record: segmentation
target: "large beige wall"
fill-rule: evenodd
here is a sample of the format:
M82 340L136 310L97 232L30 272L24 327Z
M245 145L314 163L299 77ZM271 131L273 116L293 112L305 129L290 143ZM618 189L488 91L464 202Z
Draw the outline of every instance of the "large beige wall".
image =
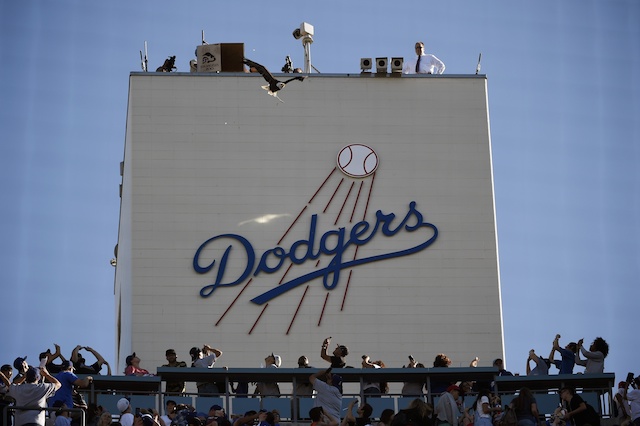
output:
M452 357L454 366L466 366L475 355L484 366L503 353L502 331L486 81L484 77L470 76L394 78L313 75L303 82L293 81L281 92L282 104L259 88L265 81L255 75L136 74L131 74L116 288L120 317L119 364L133 350L142 358L142 366L154 371L164 360L165 348L176 348L180 358L189 361L189 348L209 343L225 352L217 366L257 367L271 351L283 356L283 366L294 367L299 355L308 355L315 366L325 365L319 356L321 341L328 336L351 349L347 364L359 367L362 353L396 368L406 363L408 353L430 366L436 354L443 352ZM438 227L437 240L419 253L343 269L335 289L326 291L320 277L258 306L250 300L283 282L327 266L330 256L296 265L286 272L290 261L273 274L261 273L242 291L248 279L236 286L220 287L208 298L200 297L200 289L214 282L228 240L218 239L207 245L199 262L203 266L216 259L216 265L208 274L197 274L192 264L197 249L210 238L226 233L244 236L254 248L258 262L263 252L280 244L287 252L293 242L308 237L312 214L318 214L316 247L322 233L343 227L348 231L365 216L373 226L377 210L403 218L414 200L425 221ZM428 240L434 233L427 227L386 237L380 231L368 244L346 250L343 262L407 249ZM336 156L344 146L357 143L369 145L380 157L376 175L358 179L348 177L336 168ZM226 274L236 278L247 262L239 245L233 243Z

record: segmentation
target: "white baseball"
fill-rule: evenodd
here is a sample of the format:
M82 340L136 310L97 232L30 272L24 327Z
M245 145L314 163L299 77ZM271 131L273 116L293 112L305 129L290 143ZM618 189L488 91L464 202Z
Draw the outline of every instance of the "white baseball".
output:
M342 172L351 177L358 177L356 178L366 177L374 173L379 165L379 160L377 155L373 149L363 144L352 144L343 148L339 153L337 159L338 166Z

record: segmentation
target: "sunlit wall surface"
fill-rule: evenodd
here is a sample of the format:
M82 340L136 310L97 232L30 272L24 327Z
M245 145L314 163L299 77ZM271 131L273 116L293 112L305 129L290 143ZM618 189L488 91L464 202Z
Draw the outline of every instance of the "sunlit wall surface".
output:
M279 94L283 103L260 88L266 82L258 75L208 75L132 73L130 81L116 284L119 372L124 369L124 358L134 350L148 370L165 363L164 350L175 347L179 359L189 360L189 348L207 343L224 352L216 366L257 367L271 351L282 356L284 367L295 367L299 355L307 355L314 366L324 366L319 353L324 337L350 348L347 364L359 367L363 353L397 368L406 363L409 354L430 367L437 353L446 353L456 366L466 366L477 355L482 366L503 355L502 329L486 78L480 76L377 77L369 75L312 75L304 81L291 81Z

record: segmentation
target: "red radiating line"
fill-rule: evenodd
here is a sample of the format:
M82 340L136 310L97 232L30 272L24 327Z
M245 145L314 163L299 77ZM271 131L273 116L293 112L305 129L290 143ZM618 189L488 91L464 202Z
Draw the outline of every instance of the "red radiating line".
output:
M372 179L370 188L368 196L364 214L363 217L363 222L366 218L366 215L367 213L370 200L374 182L376 173L375 171L373 175L372 174Z
M325 208L323 211L323 213L325 213L336 194L344 181L344 178L342 178L335 190L333 194L325 207Z
M349 196L352 191L355 182L352 182L352 183L347 194L348 195L346 195L341 208L334 222L334 226L336 225L346 204L346 203L349 198Z
M306 210L307 206L305 206L301 211L294 221L293 221L289 227L285 232L281 238L278 242L277 245L279 245L286 236L291 229L295 224L305 210Z
M352 223L353 221L353 217L355 213L362 189L364 182L365 181L361 181L360 184L360 186L358 192L350 218L349 222Z
M315 266L317 268L320 263L320 259L319 258Z
M334 168L323 182L318 189L314 194L310 200L309 199L308 204L310 204L315 197L325 184L334 172L335 172L336 168L335 166Z
M340 311L343 311L344 310L344 306L351 278L353 270L350 270L349 273L348 279L346 285L341 306Z
M249 285L252 281L252 277L245 285L238 294L218 320L215 324L215 326L219 326L218 325L222 320L227 313L233 306L239 298L244 291Z
M294 321L298 313L304 299L306 295L309 288L309 285L307 285L305 290L301 298L297 308L294 314L290 323L289 327L286 332L286 335L288 335L290 331Z
M264 313L269 304L267 302L260 314L256 320L248 333L248 334L252 334L252 332L256 326L260 319Z
M326 294L325 300L318 322L317 326L319 327L321 324L321 323L327 303L330 293L328 291Z
M293 263L291 263L283 275L278 284L280 285L289 271L293 265Z

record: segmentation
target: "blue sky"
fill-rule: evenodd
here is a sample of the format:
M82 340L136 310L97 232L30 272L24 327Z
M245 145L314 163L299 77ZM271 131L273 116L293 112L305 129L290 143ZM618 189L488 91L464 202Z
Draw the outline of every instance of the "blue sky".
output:
M5 337L0 348L0 363L11 363L16 356L28 355L34 362L39 352L59 342L67 356L76 344L92 346L113 363L114 355L113 248L117 241L119 164L123 157L129 72L140 70L139 51L147 40L151 70L161 65L166 56L176 55L178 70L186 72L203 29L208 43L244 42L246 56L278 71L289 54L296 66L303 67L303 48L290 34L303 20L316 26L311 61L322 73L358 73L360 57L411 56L417 39L447 64L446 74L473 74L479 52L488 82L507 368L523 374L529 348L546 356L556 332L562 334L563 344L583 337L587 343L602 335L611 345L605 368L622 379L630 369L640 374L637 362L640 345L634 331L634 305L640 298L639 274L640 256L640 78L640 3L634 0L500 1L407 1L394 5L386 1L273 2L273 9L263 2L164 1L107 2L3 0L0 4L0 94L0 116L3 195L0 226L0 280Z

